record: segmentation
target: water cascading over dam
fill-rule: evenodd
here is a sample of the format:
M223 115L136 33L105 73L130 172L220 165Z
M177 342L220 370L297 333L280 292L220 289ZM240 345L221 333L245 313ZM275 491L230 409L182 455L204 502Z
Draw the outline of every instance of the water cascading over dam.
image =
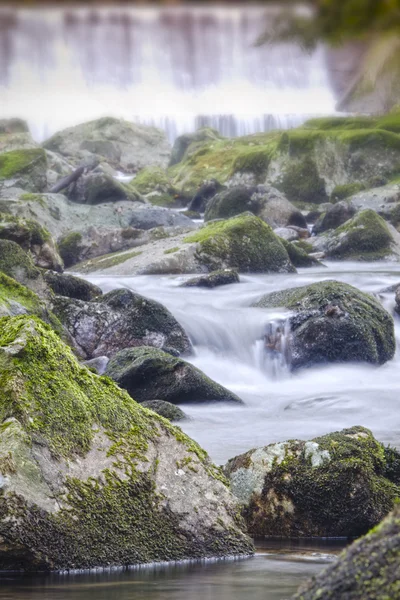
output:
M0 7L0 117L18 116L27 119L34 137L40 141L62 128L107 114L165 128L171 142L179 134L207 125L217 128L223 135L234 136L298 125L309 117L333 112L335 101L329 84L324 49L308 54L294 44L254 46L269 20L263 6L206 7L182 5L178 7L22 8Z

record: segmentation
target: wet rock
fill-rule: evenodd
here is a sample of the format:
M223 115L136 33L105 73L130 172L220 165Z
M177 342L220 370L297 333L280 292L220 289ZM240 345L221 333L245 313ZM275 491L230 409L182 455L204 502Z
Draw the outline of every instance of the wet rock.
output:
M242 272L294 272L295 270L281 241L274 233L271 227L257 217L249 213L245 213L227 220L212 222L187 238L187 242L197 243L195 254L196 260L210 271L228 268L232 268Z
M103 203L112 203L122 201L143 202L141 195L132 187L122 184L113 177L103 172L90 172L80 177L73 183L69 187L67 191L68 198L72 201L84 204L95 205Z
M256 536L268 535L289 537L306 536L358 536L365 533L379 522L393 507L400 490L400 474L391 470L392 462L400 460L400 453L378 442L369 430L362 427L355 427L307 441L292 440L252 450L229 461L223 470L230 481L232 491L242 503L244 516L251 535Z
M395 230L391 231L387 223L376 213L372 210L368 209L359 213L342 225L334 230L329 231L322 235L312 240L315 251L324 251L326 258L354 260L380 260L392 256L399 255L398 242L394 238Z
M285 248L292 263L296 268L300 268L316 266L320 266L321 264L316 257L312 256L299 246L296 244L282 239L282 243Z
M93 300L103 294L101 289L97 286L81 278L68 274L62 274L51 271L46 271L44 274L44 279L48 285L56 295L87 301Z
M302 585L297 594L293 595L293 600L319 600L323 598L329 599L364 600L375 600L379 598L395 599L399 594L400 566L400 547L399 543L400 531L400 507L396 506L393 512L388 515L379 525L362 538L356 541L340 555L336 561L311 580Z
M26 252L31 256L35 265L42 268L52 269L58 271L63 270L63 261L59 254L55 243L50 233L38 223L31 219L22 219L6 213L0 213L0 239L16 242Z
M181 287L200 287L213 288L218 286L230 284L235 283L239 283L239 276L236 270L230 269L223 269L216 271L212 272L207 275L205 275L189 279L182 284L181 283Z
M57 133L44 143L44 148L58 153L67 158L76 164L83 160L93 159L106 161L109 165L125 172L136 172L142 168L153 165L166 166L169 160L171 151L164 132L155 128L109 117L105 117L100 119L75 126L64 130Z
M200 370L183 360L166 353L159 349L147 347L140 347L136 348L128 348L119 352L113 356L107 366L106 375L110 376L121 387L127 390L131 397L140 402L160 398L173 404L211 402L217 401L242 403L240 399L234 394L209 378Z
M87 359L105 355L110 357L122 349L134 346L153 346L158 348L171 347L182 353L189 353L192 345L183 329L168 310L157 302L146 298L127 289L119 289L108 293L94 301L89 302L63 297L57 297L54 301L54 311L74 339L77 346Z
M285 307L295 313L289 319L290 331L287 342L288 361L292 370L313 366L318 364L344 362L366 362L374 364L382 364L394 357L395 345L393 319L375 298L347 284L335 281L322 281L322 282L272 293L262 297L254 306L265 308Z
M313 228L313 234L317 235L323 232L331 229L335 229L345 223L355 215L356 211L355 207L350 202L341 201L334 205L325 213L319 217Z
M167 419L172 422L181 421L187 419L187 415L178 407L173 404L166 402L162 400L150 400L141 403L141 406L155 412L159 415Z
M13 150L6 152L0 154L0 188L3 192L9 188L20 188L27 192L41 192L45 190L47 186L47 177L46 179L47 164L46 155L44 150L40 148L23 149Z
M208 204L215 195L225 188L217 180L213 179L204 182L196 192L193 197L188 207L189 211L194 211L204 213Z
M236 502L225 484L218 468L213 465L204 450L182 432L154 413L143 409L109 379L100 377L79 364L72 353L51 329L32 316L2 319L0 331L0 407L6 408L0 434L1 507L0 516L0 570L58 570L121 566L180 559L249 554L253 551L252 543L242 531L243 523L238 515Z
M221 218L228 218L246 211L249 211L259 217L273 228L294 225L305 228L307 227L305 219L301 212L297 208L291 204L283 194L277 190L269 186L263 185L259 185L254 187L233 187L214 196L212 200L208 203L205 214L205 221Z

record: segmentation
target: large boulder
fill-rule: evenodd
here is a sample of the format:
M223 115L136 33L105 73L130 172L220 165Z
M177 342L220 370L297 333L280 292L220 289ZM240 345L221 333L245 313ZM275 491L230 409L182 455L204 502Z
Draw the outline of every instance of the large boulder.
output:
M375 298L347 284L335 281L323 281L309 285L271 293L262 297L254 306L264 308L285 308L294 312L288 319L288 332L285 347L285 356L292 370L326 363L345 362L367 362L380 365L394 357L395 349L394 326L392 317Z
M213 222L186 238L186 242L197 243L196 252L196 260L209 271L228 268L233 268L241 272L296 272L281 241L274 233L271 227L257 217L249 213L245 213L227 220Z
M273 228L293 225L305 228L307 227L306 220L300 211L288 201L286 197L279 191L269 186L260 185L255 187L232 187L225 191L220 192L211 199L207 205L205 213L205 221L222 218L228 218L246 211L249 211L258 216Z
M189 339L183 329L169 311L163 306L157 302L146 298L127 289L119 289L108 293L94 301L89 302L63 297L57 297L54 301L54 311L74 339L81 352L88 358L100 356L112 356L124 348L147 345L159 348L173 348L179 352L186 353L190 352L191 346Z
M59 254L55 243L50 233L38 223L31 219L21 219L6 213L0 213L0 239L10 240L17 243L24 250L30 254L35 265L39 267L61 271L63 267L63 262Z
M374 528L364 537L356 541L339 556L338 560L328 567L315 577L301 586L297 594L293 595L293 600L336 600L340 599L353 600L391 600L399 597L400 589L400 507L396 506L393 512L388 515L378 526Z
M313 228L313 234L317 235L328 230L337 228L341 226L355 215L356 211L355 207L349 202L341 201L332 206L324 213L319 217Z
M45 151L40 148L34 148L30 149L22 149L14 150L0 154L0 190L7 190L7 188L20 188L28 192L41 192L45 190L47 186L47 179L46 175L47 167L47 161Z
M107 378L100 377L79 364L71 352L48 327L33 317L2 318L0 329L0 367L1 371L0 408L1 425L0 434L0 570L46 570L122 566L161 561L252 553L252 543L242 532L236 504L219 471L200 447L182 432L154 413L143 408Z
M185 157L189 156L207 142L213 142L222 138L218 131L208 127L204 127L197 130L197 131L179 136L176 139L173 146L169 163L170 167L182 161Z
M136 172L142 168L153 165L166 166L170 158L171 150L164 132L155 128L109 117L99 119L78 125L64 130L57 133L44 143L44 147L48 150L54 151L76 163L89 157L107 162L112 166L125 172Z
M231 483L231 489L243 505L243 512L250 534L254 536L268 535L289 537L306 536L358 536L365 533L376 524L392 509L400 491L400 473L391 471L393 460L399 464L400 453L377 442L369 430L362 427L354 427L308 441L292 440L252 450L229 461L223 470Z
M312 240L313 245L315 250L323 252L327 258L335 259L370 260L380 260L399 253L398 248L395 247L395 239L387 224L376 212L371 209L367 209L356 214L352 219L346 221L343 225Z
M208 377L201 371L189 363L157 348L142 347L124 349L113 356L107 365L106 374L115 381L139 402L160 398L173 404L211 402L217 401L232 402L242 402L237 396Z

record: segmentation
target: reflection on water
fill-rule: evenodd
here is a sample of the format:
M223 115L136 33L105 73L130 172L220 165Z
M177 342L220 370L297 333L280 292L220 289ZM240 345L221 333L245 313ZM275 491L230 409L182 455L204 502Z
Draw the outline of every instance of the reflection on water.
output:
M72 575L20 576L0 575L0 600L261 600L283 600L290 597L297 589L301 582L316 574L327 564L334 560L334 553L343 546L343 542L324 543L319 540L312 543L288 544L282 545L280 554L276 552L277 543L266 543L254 557L240 560L212 561L187 565L173 565L156 568L150 567L129 571L119 571Z

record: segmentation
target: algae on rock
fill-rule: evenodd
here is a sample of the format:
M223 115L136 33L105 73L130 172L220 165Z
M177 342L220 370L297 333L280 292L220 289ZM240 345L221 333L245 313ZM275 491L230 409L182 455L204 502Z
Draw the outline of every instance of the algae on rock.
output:
M358 536L365 533L382 519L393 507L400 494L400 474L387 471L391 460L387 448L376 440L368 429L361 427L355 427L306 441L290 440L250 451L229 461L223 470L230 480L232 491L243 503L243 513L251 534L256 536L273 535L289 537L304 536ZM400 460L400 453L394 450L396 461Z
M71 352L47 326L33 317L14 317L0 320L0 471L2 478L0 493L0 569L75 569L131 565L148 562L252 553L252 543L242 532L242 525L234 499L224 484L222 476L203 450L180 430L153 412L144 409L107 378L97 376L79 364Z

